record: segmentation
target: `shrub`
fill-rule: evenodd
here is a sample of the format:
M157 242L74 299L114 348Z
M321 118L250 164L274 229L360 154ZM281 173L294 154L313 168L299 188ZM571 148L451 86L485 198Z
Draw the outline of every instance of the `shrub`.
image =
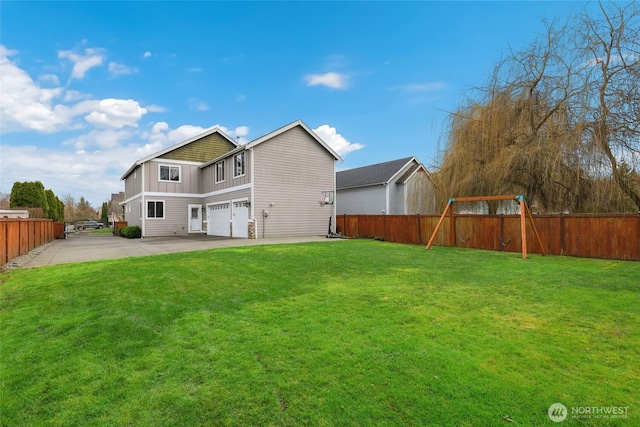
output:
M130 238L140 238L141 236L141 228L138 226L125 226L120 228L119 227L118 233L121 237Z

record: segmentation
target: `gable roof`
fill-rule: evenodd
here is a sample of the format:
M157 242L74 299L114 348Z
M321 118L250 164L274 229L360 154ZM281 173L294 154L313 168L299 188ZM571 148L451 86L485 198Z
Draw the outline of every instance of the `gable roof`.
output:
M122 175L121 180L125 179L137 166L149 161L163 156L166 154L186 146L191 143L216 133L232 144L236 147L239 145L230 137L218 127L216 126L202 133L157 152L138 160Z
M298 126L305 130L310 136L324 148L337 160L342 161L342 158L321 138L301 120L297 120L276 130L262 136L244 145L240 146L216 158L209 161L200 167L204 168L223 159L231 156L237 153L254 147Z
M347 170L339 171L336 174L336 189L342 189L367 186L388 184L410 163L415 163L399 178L398 182L403 182L417 170L421 165L414 156L400 159Z
M251 148L285 132L297 126L301 127L314 139L322 146L337 160L342 161L342 158L321 138L301 120L297 120L293 122L267 134L247 144L247 148Z

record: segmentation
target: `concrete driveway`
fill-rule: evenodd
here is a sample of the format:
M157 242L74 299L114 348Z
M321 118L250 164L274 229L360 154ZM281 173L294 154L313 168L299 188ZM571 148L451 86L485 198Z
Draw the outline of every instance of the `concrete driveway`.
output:
M342 239L330 239L323 236L309 236L278 238L254 239L235 239L202 235L198 235L167 237L155 237L140 239L129 239L102 234L87 232L69 233L67 239L54 241L45 249L24 264L23 268L30 268L49 265L91 261L95 260L110 259L202 250L218 248L244 246L307 242L322 241L338 241Z

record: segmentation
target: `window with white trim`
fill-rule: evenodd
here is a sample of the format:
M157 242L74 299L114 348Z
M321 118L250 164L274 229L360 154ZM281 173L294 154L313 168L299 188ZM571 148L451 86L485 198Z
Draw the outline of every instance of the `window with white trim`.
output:
M169 182L180 182L180 166L159 165L159 180Z
M225 161L223 160L221 161L216 163L215 166L215 183L219 183L225 181Z
M246 172L245 167L245 152L241 152L241 153L235 155L234 158L234 178L236 178L245 175Z
M147 201L147 218L151 218L162 219L164 218L164 201Z

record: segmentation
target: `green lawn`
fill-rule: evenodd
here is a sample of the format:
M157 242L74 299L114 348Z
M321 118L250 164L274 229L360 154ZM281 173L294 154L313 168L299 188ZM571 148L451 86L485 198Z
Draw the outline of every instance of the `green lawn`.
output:
M9 271L0 275L0 425L212 425L335 426L405 425L426 426L557 425L546 416L549 406L558 401L570 409L564 425L640 425L640 263L531 255L523 261L518 254L436 247L426 252L423 247L372 241L351 240L291 245L256 246ZM572 408L626 407L625 419L573 418Z

